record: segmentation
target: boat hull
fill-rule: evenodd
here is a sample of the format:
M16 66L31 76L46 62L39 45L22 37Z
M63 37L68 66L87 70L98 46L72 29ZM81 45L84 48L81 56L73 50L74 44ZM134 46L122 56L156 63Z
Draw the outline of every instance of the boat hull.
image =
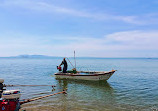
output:
M75 74L68 73L64 73L60 72L56 73L55 74L56 79L71 79L86 80L91 80L95 81L102 80L107 80L114 74L115 70L111 70L113 71L105 72L87 72L81 71ZM89 73L87 74L80 74L82 73Z

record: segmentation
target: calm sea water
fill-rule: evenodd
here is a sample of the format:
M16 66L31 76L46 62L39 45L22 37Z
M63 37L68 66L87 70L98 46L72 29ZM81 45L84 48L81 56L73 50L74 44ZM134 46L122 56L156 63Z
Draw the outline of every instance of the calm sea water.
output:
M56 85L54 92L58 92L64 90L62 89L67 88L67 95L60 94L40 100L28 103L22 106L24 108L31 108L43 110L49 110L72 111L76 111L80 110L85 111L112 111L116 110L121 111L131 110L144 111L158 110L158 59L107 59L83 58L77 59L77 69L87 71L108 71L112 69L116 69L117 70L111 78L106 82L93 82L72 80L64 81L55 80L54 73L57 72L56 67L63 60L58 58L50 59L8 59L0 58L0 78L5 79L5 84L10 84L17 85L15 84L24 85ZM24 87L7 87L7 89L20 89L22 94L21 99L26 99L40 96L50 94L52 93L52 88L49 86L45 86L31 87L28 86ZM73 68L69 63L69 69Z

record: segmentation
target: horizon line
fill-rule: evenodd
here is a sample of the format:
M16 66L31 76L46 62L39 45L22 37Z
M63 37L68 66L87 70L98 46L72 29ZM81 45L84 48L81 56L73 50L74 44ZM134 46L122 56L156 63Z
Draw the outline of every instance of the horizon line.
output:
M35 54L31 55L33 54L28 55L30 54L25 54L23 55L9 56L0 56L0 58L32 58L30 57L35 58L41 58L39 57L44 58L59 58L57 57L61 58L64 58L64 56L54 56L44 55L40 55L36 54L38 55ZM92 56L94 57L90 56L79 56L75 58L148 58L146 59L158 58L158 57L102 57ZM69 56L71 57L66 57L69 58L73 58L73 56Z

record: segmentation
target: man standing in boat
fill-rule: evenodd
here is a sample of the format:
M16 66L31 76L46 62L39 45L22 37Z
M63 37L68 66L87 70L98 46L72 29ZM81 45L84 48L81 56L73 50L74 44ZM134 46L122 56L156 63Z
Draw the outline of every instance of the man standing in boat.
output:
M63 73L66 73L67 71L67 65L68 67L67 62L65 59L65 57L59 66L60 67L62 65L64 65L63 69Z

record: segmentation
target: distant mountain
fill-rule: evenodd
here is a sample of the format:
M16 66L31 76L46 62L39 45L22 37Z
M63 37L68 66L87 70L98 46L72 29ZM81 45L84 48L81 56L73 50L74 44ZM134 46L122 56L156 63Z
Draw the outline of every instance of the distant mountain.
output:
M0 57L1 58L63 58L61 57L52 56L40 55L17 55L19 56L15 56L5 57Z
M16 57L25 58L52 58L54 56L50 56L40 55L20 55Z

